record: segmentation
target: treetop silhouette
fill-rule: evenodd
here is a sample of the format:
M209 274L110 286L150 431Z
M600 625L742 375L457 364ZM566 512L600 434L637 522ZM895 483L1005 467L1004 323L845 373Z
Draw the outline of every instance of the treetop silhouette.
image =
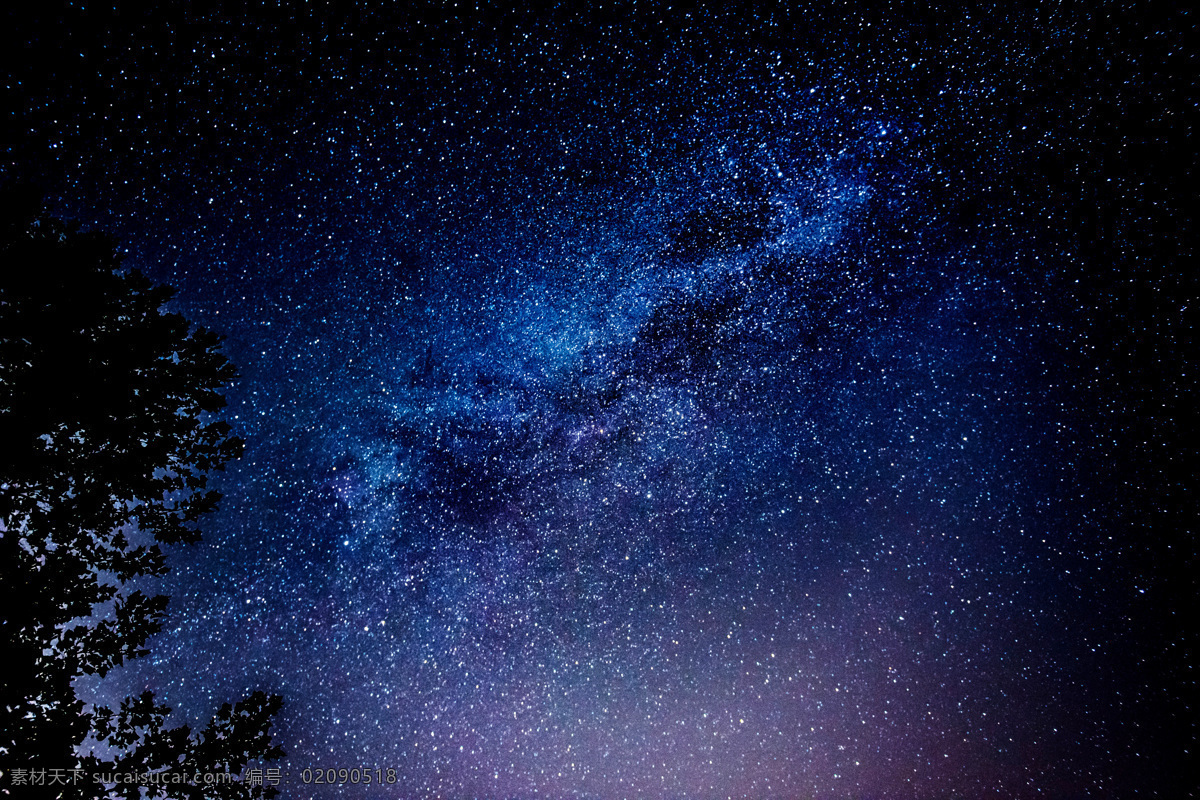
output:
M239 771L250 761L279 758L283 751L270 745L268 727L282 700L260 693L223 710L197 738L187 727L164 729L167 709L155 705L151 695L127 699L118 711L87 707L74 695L73 680L83 675L104 675L127 660L144 655L147 638L161 628L168 598L147 595L129 585L138 577L163 575L168 569L161 545L198 541L197 521L216 507L221 495L207 487L208 475L239 455L243 444L216 414L225 404L222 390L237 374L219 350L220 338L161 308L172 294L135 270L124 270L110 240L39 214L10 195L0 205L0 572L4 619L0 631L9 668L0 699L0 770L74 766L93 772L135 770ZM171 787L169 797L270 797L274 789L240 782L225 786ZM136 797L140 795L90 784L67 787L71 796ZM64 788L27 786L26 795L51 797ZM84 741L99 744L106 755L76 755Z

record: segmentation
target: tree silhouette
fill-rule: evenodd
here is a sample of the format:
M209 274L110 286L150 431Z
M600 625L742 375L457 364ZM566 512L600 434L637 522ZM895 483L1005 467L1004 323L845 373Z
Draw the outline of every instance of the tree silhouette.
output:
M169 709L155 705L152 694L127 699L118 710L88 707L75 696L73 681L83 675L100 675L144 653L147 638L160 629L168 598L149 596L130 586L138 577L163 575L168 567L160 545L197 542L196 520L216 506L220 494L206 488L208 474L239 455L242 445L225 422L212 416L226 404L220 391L236 374L218 349L220 338L160 309L172 291L153 285L139 272L121 270L111 242L45 217L11 192L0 202L0 601L4 606L0 636L7 668L0 694L0 790L19 783L14 792L32 797L270 797L274 788L244 782L207 786L105 786L93 783L92 772L240 772L247 763L280 758L283 751L271 746L268 729L282 699L257 693L233 706L225 706L202 733L163 727ZM84 770L88 778L68 785L29 785L37 770L65 767ZM92 753L76 754L86 741Z

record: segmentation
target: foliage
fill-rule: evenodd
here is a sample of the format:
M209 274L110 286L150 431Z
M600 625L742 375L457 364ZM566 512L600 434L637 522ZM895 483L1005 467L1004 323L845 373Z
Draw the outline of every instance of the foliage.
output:
M5 614L0 632L9 669L0 693L0 769L75 766L97 771L137 766L138 770L242 768L248 761L281 757L266 733L280 699L258 694L221 713L197 738L186 728L163 729L166 712L148 695L127 700L118 712L85 706L75 695L73 681L81 675L100 675L146 653L145 642L161 627L168 599L144 594L133 586L138 578L163 575L168 569L161 545L198 541L197 520L216 507L220 494L207 488L208 474L240 454L242 444L215 414L226 404L220 391L236 374L219 350L220 338L161 308L172 294L134 270L123 270L110 242L9 203L0 208L0 501L0 598ZM180 797L269 797L270 790L238 783ZM103 786L69 787L70 796L105 796ZM80 758L75 751L88 740L107 754Z

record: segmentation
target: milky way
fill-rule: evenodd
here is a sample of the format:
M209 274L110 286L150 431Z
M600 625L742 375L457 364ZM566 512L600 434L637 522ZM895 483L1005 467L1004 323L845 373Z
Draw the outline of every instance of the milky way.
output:
M1175 487L1163 471L1179 451L1171 408L1182 343L1180 207L1161 169L1180 101L1165 79L1182 59L1183 16L968 13L926 19L805 9L741 14L637 7L582 14L485 13L439 5L419 12L203 11L183 6L148 17L72 10L15 25L28 57L8 67L5 175L37 181L54 212L113 233L131 264L180 289L174 307L220 334L242 377L229 389L228 417L248 443L245 456L217 481L226 496L199 546L172 551L171 618L146 657L88 691L105 698L149 687L192 721L254 687L285 695L276 735L288 752L286 797L1063 797L1182 794L1182 686L1171 653L1184 646L1170 567L1193 553L1171 526ZM396 768L393 787L304 787L300 771L313 767Z

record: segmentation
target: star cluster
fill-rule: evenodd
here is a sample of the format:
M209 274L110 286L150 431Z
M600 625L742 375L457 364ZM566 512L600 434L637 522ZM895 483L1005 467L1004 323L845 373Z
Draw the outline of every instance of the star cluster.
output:
M227 338L225 350L241 371L226 415L248 443L245 456L217 481L226 498L198 546L172 553L171 620L146 657L88 690L100 697L151 688L187 719L254 687L286 696L276 735L289 753L287 797L1078 797L1179 791L1185 738L1177 566L1194 556L1174 517L1185 329L1181 206L1167 165L1181 101L1167 80L1184 58L1182 13L966 10L923 16L803 7L735 11L618 4L580 12L486 11L439 3L412 9L171 5L147 17L69 4L14 26L25 53L7 68L6 173L46 186L55 212L114 233L134 265L180 290L174 306ZM303 767L395 767L392 788L298 786Z

